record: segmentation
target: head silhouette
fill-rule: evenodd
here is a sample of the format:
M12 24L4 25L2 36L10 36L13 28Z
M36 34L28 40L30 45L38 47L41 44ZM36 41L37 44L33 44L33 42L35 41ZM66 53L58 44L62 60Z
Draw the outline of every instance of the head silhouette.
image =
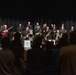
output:
M1 40L1 44L3 49L6 48L8 48L10 44L10 39L7 37L3 37Z

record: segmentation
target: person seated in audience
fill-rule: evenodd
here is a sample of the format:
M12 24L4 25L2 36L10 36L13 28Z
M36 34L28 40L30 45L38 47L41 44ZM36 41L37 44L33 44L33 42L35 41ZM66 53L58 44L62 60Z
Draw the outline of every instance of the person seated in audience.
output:
M51 58L51 54L53 46L53 41L49 42L51 41L46 41L45 45L46 49L47 59L47 65L51 65L51 61L52 63Z
M58 75L59 72L59 67L57 66L56 61L59 54L60 52L60 50L62 47L64 47L68 45L68 42L66 38L61 38L59 39L58 44L56 44L55 46L52 47L50 51L50 48L49 48L50 52L47 53L50 54L50 57L49 58L50 58L50 63L49 63L49 66L52 66L52 68L51 69L54 69L54 72L53 73L55 72L55 73L57 73L57 75ZM51 47L51 46L50 47ZM55 75L56 75L56 74Z
M58 57L57 60L58 68L59 66L60 75L76 75L76 30L70 33L70 35L69 42L70 40L70 45L66 46L67 47L62 47L61 49Z
M67 33L63 33L62 38L65 38L67 43L69 44L69 34Z
M38 37L36 38L35 38L32 48L33 49L28 50L27 53L27 64L30 64L28 66L32 66L37 65L41 67L45 65L46 65L46 53L44 49L43 50L41 44L42 46L42 37ZM36 67L37 69L37 66ZM33 67L31 67L31 68L32 68Z
M22 65L24 65L20 63L23 61L24 61L24 48L22 44L21 38L21 34L17 32L16 34L15 32L14 39L15 40L11 41L10 46L11 51L15 54L15 64L17 68L19 71L20 72L22 73L23 69Z
M62 38L66 38L68 41L68 33L63 33Z
M60 38L58 42L51 50L51 55L52 65L56 66L56 61L57 57L59 54L61 48L69 45L68 40L66 37L67 36L61 38ZM64 36L64 34L62 35Z
M63 37L59 39L57 45L56 43L56 48L61 48L65 46L69 45L68 39L65 37Z
M16 68L15 63L15 56L13 52L9 49L10 39L7 37L3 37L1 40L2 51L1 49L0 52L0 75L21 75L17 72Z

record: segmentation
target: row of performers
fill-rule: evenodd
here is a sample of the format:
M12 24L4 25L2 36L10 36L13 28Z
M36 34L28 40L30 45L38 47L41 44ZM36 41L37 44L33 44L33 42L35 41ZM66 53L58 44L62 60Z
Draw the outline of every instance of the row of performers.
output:
M62 37L62 34L67 32L67 30L65 28L64 23L62 23L61 28L60 30L57 30L57 28L55 24L51 25L51 27L47 26L46 22L45 25L44 23L42 29L39 24L36 25L34 29L33 28L30 24L26 26L27 27L22 26L21 22L17 28L17 32L19 32L22 36L23 39L27 39L32 38L33 41L33 38L40 36L42 36L45 40L52 39L58 40L59 37ZM11 27L7 29L7 25L4 25L4 26L0 28L0 32L2 35L2 37L7 36L12 37L13 36L15 32L9 32L10 29L14 27L12 25ZM75 30L74 29L74 27L71 27L71 31Z

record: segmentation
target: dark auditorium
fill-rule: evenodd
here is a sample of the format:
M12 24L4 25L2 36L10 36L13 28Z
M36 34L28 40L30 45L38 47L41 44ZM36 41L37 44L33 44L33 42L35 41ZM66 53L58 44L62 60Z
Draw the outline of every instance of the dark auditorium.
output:
M15 1L11 1L7 0L5 1L1 1L0 4L0 75L76 75L76 35L76 17L75 6L74 2L70 2L70 0L68 3L65 1L58 2L58 0L56 1L50 0L52 1L46 0L43 1L39 0L27 0L23 1L21 0Z

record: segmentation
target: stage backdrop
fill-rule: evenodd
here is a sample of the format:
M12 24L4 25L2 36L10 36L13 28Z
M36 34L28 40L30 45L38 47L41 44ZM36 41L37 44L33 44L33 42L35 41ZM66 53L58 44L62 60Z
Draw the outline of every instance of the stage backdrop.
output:
M28 21L30 21L33 28L34 28L34 27L36 23L36 22L40 22L39 23L41 26L41 28L43 24L46 23L47 23L48 27L49 26L53 23L54 24L55 23L57 27L57 29L60 29L62 23L66 24L65 25L66 30L69 31L71 26L74 26L76 30L76 20L67 20L69 19L63 20L53 21L52 19L44 18L39 18L33 19L29 20L31 19L27 19L17 18L18 19L14 18L5 18L1 17L0 20L0 25L4 24L3 23L8 25L8 28L12 26L13 26L13 29L11 30L16 31L16 27L17 28L19 23L23 23L21 24L26 27Z

